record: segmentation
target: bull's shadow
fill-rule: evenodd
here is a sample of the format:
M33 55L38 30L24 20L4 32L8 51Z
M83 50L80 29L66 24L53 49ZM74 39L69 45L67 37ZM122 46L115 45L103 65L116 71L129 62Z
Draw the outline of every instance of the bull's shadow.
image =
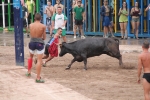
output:
M122 59L122 55L120 54L119 45L119 40L115 38L98 38L94 37L96 38L90 38L74 41L76 42L66 43L62 43L61 48L61 50L59 56L61 57L68 53L72 55L74 57L70 64L66 67L66 69L70 69L72 64L76 61L79 62L85 61L84 62L84 69L87 70L87 58L96 56L100 56L102 54L106 54L110 56L118 59L119 61L119 65L122 66L123 66Z

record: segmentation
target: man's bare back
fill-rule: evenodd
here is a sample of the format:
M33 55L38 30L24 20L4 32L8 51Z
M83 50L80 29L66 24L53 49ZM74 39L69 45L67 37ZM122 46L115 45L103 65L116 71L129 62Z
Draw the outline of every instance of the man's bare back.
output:
M140 57L142 66L143 66L144 73L150 73L150 52L144 52L142 53L141 53L139 57Z
M46 26L42 24L38 21L33 22L35 23L30 24L30 34L31 38L40 38L45 39L46 37L46 32L45 34L46 30Z

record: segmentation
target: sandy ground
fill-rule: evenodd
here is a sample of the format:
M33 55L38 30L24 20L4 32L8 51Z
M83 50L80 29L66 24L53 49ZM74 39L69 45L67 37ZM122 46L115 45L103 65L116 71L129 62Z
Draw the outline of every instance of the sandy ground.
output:
M123 61L125 66L125 68L121 68L119 67L119 63L117 59L110 57L106 55L102 55L98 57L95 57L88 59L88 69L87 71L83 70L83 62L80 63L76 62L73 64L70 70L65 70L65 68L70 62L73 57L69 54L67 54L63 57L58 57L47 63L47 67L43 67L42 70L42 77L56 82L59 83L64 86L70 88L79 93L85 96L94 100L144 100L142 84L137 84L137 58L139 54L142 50L141 51L141 46L135 45L130 46L126 45L120 45L120 50L123 57ZM1 50L0 51L0 65L7 65L11 66L15 65L14 47L12 46L0 46ZM28 50L27 46L25 46L25 66L27 66ZM33 63L33 72L35 72L35 66Z

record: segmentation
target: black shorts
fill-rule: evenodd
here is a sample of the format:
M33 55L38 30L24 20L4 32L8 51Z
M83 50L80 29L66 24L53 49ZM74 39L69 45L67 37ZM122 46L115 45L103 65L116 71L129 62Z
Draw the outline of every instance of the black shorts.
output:
M46 25L49 26L51 25L51 17L47 17L46 20Z
M31 13L29 13L28 18L28 24L31 24L32 16L31 18Z
M150 82L150 73L144 73L143 78L145 78L149 84Z
M45 53L45 55L49 55L49 54L48 50L50 45L46 44L45 47L44 55Z
M27 27L27 23L26 19L23 19L23 27Z
M75 25L83 25L83 21L81 20L79 20L75 19Z

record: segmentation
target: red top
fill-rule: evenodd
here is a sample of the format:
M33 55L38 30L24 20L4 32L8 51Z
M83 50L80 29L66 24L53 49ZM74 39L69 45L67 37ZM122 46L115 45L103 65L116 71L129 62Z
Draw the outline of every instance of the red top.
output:
M134 11L132 15L133 16L139 16L140 10L140 8L137 12L134 8Z
M51 45L49 46L49 50L48 50L50 55L53 57L57 57L58 55L58 45L57 45L59 42L59 38L55 38Z

